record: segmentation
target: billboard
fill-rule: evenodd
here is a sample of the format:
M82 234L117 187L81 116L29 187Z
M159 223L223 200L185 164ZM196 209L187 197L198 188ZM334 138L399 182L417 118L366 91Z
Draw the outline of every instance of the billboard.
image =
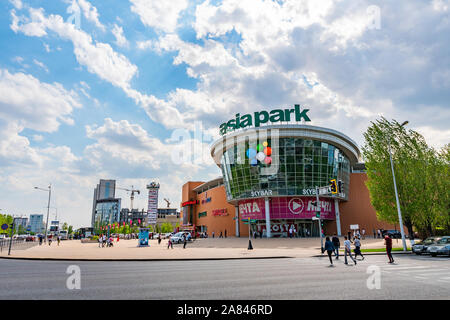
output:
M310 219L316 216L316 212L320 210L320 219L335 220L335 208L333 204L333 200L327 199L319 199L319 206L314 206L313 203L316 199L312 197L275 197L270 199L269 209L271 219ZM239 201L239 214L244 219L248 218L252 219L265 220L265 202L263 198L256 199Z
M140 228L139 231L139 246L148 246L149 234L149 229L145 228Z
M157 220L158 195L159 189L159 184L152 183L147 186L148 190L148 204L147 219L147 223L150 224L156 224Z

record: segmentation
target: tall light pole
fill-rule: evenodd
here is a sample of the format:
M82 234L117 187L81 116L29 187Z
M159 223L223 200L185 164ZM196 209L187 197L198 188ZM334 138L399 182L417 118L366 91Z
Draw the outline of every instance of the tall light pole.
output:
M33 187L36 189L49 192L48 202L47 211L47 218L45 232L44 239L44 243L46 242L47 238L47 231L48 227L49 213L50 206L51 192L51 184L49 184L48 189L48 190L41 188L37 187Z
M404 231L401 212L398 195L394 170L393 161L392 157L390 144L391 142L391 137L389 137L389 141L388 145L392 174L396 199L397 211L398 211L399 225L401 233L402 238L403 250L407 252L407 249ZM407 124L410 121L406 121L402 123L400 127L402 127Z

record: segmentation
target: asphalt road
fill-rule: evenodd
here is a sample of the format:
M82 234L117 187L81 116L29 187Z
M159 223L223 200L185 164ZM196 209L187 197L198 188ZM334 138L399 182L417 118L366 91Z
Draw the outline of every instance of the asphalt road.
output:
M394 255L397 264L389 265L385 256L368 256L356 265L344 265L342 259L337 260L334 267L329 267L328 257L251 260L179 261L121 262L73 262L10 260L0 259L0 300L9 299L174 299L184 300L195 299L207 300L248 299L254 300L263 299L271 300L285 299L450 299L450 259L445 257L437 257L405 255ZM70 265L78 265L80 272L80 289L67 289L68 278L73 279L74 275L65 273ZM377 270L380 270L380 288L369 289L367 283L377 286ZM373 269L376 273L366 273ZM68 281L73 286L76 282Z

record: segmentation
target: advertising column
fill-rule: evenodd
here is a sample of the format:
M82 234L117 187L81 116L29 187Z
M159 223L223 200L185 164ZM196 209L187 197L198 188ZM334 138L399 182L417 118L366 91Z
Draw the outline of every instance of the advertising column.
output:
M155 225L157 221L157 214L158 198L158 194L160 186L159 183L153 182L151 182L151 183L147 185L148 193L148 204L147 219L148 225L153 224Z

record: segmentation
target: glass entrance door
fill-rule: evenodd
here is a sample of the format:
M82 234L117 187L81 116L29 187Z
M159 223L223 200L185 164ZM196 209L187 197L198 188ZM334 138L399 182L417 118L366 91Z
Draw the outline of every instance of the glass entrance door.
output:
M299 223L298 222L299 233L300 237L306 237L304 238L313 237L319 237L318 225L318 221L303 221Z

